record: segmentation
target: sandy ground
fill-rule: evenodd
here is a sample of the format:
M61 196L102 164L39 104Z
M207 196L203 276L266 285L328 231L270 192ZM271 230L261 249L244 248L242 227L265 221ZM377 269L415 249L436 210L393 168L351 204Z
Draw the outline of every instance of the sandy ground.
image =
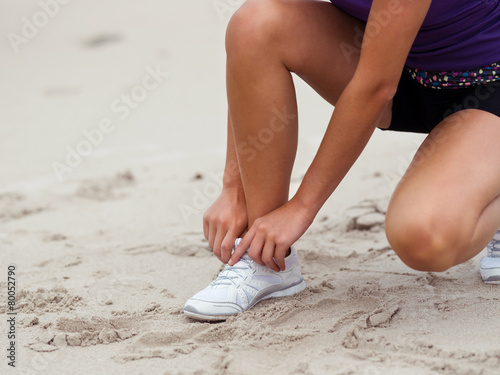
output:
M413 272L398 259L388 245L383 232L383 219L389 196L423 136L376 132L369 146L297 246L307 289L294 297L262 302L250 311L218 325L191 321L180 313L185 300L211 281L221 267L202 237L201 215L219 193L225 150L224 32L227 20L239 1L211 1L70 1L45 9L38 3L0 1L0 97L0 180L1 344L4 355L7 348L6 298L7 264L17 265L17 368L9 368L5 354L0 361L1 374L368 374L497 374L500 363L500 346L495 321L499 297L497 287L482 285L477 268L478 257L443 274ZM300 110L300 140L292 187L296 189L318 146L332 109L297 79Z

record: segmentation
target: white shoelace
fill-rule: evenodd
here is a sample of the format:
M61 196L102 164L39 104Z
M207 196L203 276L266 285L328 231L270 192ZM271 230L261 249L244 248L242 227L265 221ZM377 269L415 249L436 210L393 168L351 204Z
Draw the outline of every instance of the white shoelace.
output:
M247 271L248 269L252 269L251 264L251 260L245 253L240 259L234 266L227 266L220 272L218 276L211 284L214 287L221 286L236 285L236 280L240 278L244 278L246 276L244 271Z
M494 237L487 246L487 249L488 257L500 257L500 239L495 238L500 236L500 229L495 235Z

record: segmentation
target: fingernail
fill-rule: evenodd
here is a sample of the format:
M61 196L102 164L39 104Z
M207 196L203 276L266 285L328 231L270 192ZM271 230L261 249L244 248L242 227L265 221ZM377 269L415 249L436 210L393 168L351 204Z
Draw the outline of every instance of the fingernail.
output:
M233 266L233 262L231 258L228 262L229 267L230 266Z

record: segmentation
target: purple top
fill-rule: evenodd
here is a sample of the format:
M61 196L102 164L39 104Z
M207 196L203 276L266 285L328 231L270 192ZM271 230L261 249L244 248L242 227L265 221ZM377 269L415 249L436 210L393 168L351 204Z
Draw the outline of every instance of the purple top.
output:
M412 46L406 62L407 66L425 70L440 71L467 70L489 65L495 62L500 62L500 0L434 0ZM366 22L372 2L371 0L330 0L334 5L355 17ZM383 20L381 16L381 25Z

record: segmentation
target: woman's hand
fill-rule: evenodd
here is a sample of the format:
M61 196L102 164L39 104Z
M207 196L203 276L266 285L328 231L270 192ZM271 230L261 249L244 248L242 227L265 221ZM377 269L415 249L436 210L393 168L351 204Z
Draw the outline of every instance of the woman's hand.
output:
M228 264L231 265L235 264L247 249L251 259L260 264L279 272L285 270L285 258L289 247L299 239L306 231L314 219L307 217L302 209L292 200L281 207L256 220L234 252Z
M242 188L224 188L221 194L213 204L208 208L203 217L203 229L205 238L209 241L209 246L217 257L224 263L227 263L230 258L233 246L237 237L240 237L247 227L247 212L245 198Z

